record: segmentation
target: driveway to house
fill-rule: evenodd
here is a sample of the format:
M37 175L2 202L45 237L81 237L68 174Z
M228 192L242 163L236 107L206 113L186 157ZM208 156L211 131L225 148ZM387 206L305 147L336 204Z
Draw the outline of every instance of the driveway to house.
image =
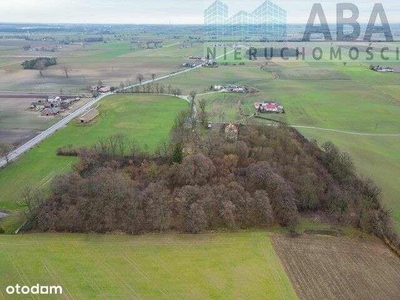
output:
M9 161L12 161L16 159L24 153L28 151L53 134L57 131L65 126L74 119L81 115L95 104L104 98L113 94L115 92L111 92L100 95L99 97L93 99L64 118L29 141L16 149L9 153L8 158ZM141 83L144 85L153 82L161 81L176 76L186 73L190 72L197 69L202 68L201 64L192 68L181 71L176 72L157 78L153 80L148 80ZM7 165L7 161L5 157L0 159L0 168L1 168ZM133 85L125 87L123 90L127 90L142 85L138 83ZM216 56L216 60L224 56L225 54L217 57ZM233 50L226 54L227 55L235 51Z

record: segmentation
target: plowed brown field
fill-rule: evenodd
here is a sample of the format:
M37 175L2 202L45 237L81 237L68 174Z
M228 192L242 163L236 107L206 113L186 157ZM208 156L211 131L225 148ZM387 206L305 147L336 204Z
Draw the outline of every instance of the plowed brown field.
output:
M273 235L273 243L277 253L281 259L287 272L300 299L313 299L320 300L339 299L348 300L352 299L363 300L369 299L374 300L395 300L400 299L400 259L381 243L377 242L356 240L344 237L310 236L303 236L299 238L291 238L279 235Z

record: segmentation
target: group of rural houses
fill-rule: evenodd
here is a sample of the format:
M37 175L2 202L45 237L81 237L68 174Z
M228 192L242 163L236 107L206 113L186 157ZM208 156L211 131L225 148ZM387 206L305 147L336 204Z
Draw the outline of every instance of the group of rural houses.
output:
M111 87L106 85L98 85L100 84L93 86L90 87L90 91L94 94L99 93L107 93L111 91Z
M384 67L379 65L375 66L371 65L370 68L372 71L381 72L383 73L394 72L394 69L391 67Z
M213 86L213 90L215 91L231 93L250 93L251 91L251 89L250 88L246 86L242 86L233 84L230 84L225 86L221 85L217 85Z
M55 96L53 97L49 97L45 100L39 100L35 102L32 102L30 106L30 110L38 111L40 112L42 116L53 116L57 115L64 110L68 109L73 103L79 101L81 97L61 96Z
M258 102L254 103L254 108L260 113L279 113L284 114L285 112L284 107L281 105L275 102Z
M195 63L191 63L185 62L187 63L183 63L181 66L185 68L193 68L197 66L197 64Z
M194 68L201 65L201 66L206 67L217 67L218 63L213 60L200 59L201 61L201 63L197 63L187 62L182 64L181 67L188 68Z

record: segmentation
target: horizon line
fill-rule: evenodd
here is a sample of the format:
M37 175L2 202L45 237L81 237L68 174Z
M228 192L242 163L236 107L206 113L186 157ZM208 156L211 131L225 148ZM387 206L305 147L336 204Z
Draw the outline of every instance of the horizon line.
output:
M193 23L101 23L93 22L95 23L69 22L21 22L15 21L17 22L0 22L0 25L129 25L156 26L174 26L178 25L191 26L210 26L214 25L217 26L226 25L224 24L215 24ZM287 23L284 25L307 25L307 22L303 23ZM392 25L399 25L400 21L398 22L393 22ZM337 25L337 23L328 23L328 25ZM363 25L368 25L367 21L366 23L357 23ZM259 25L264 23L254 24L255 25ZM347 24L346 22L342 24Z

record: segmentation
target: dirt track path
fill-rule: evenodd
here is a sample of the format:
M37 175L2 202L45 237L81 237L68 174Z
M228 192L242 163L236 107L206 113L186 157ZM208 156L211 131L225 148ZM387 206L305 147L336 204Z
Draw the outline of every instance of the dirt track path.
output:
M311 129L323 131L335 132L340 133L352 135L363 136L374 136L393 137L400 137L400 132L399 134L395 134L375 133L366 133L349 131L337 130L336 129L324 128L310 126L296 125L288 125L291 127L298 129Z

